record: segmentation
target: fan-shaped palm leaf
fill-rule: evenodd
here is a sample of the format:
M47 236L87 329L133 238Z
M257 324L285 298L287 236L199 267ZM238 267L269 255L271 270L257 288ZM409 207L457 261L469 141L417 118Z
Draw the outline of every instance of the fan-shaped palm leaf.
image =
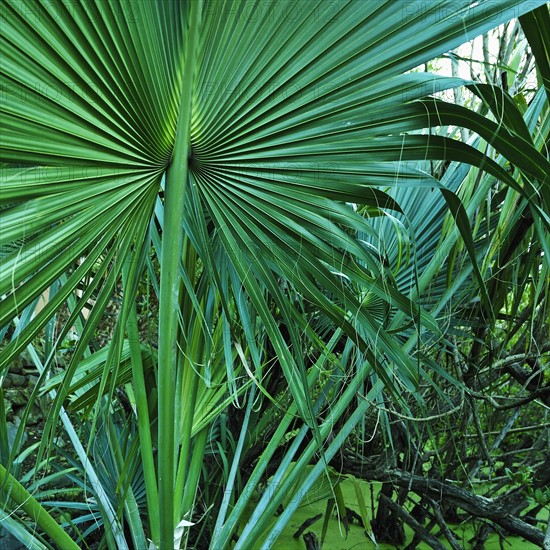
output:
M483 5L469 0L447 0L425 4L384 1L215 2L38 2L27 0L2 4L1 123L0 152L7 167L2 169L2 246L25 239L24 244L4 258L0 271L0 294L5 295L0 327L5 326L62 276L65 282L50 302L2 351L1 369L30 342L87 276L95 276L91 288L97 299L66 376L71 378L115 285L123 273L127 292L105 366L117 381L126 321L132 318L132 302L149 243L147 232L160 189L162 174L166 174L162 233L159 336L159 508L161 548L170 547L182 502L173 503L175 486L185 486L188 446L174 430L175 381L184 378L189 368L178 352L178 310L184 325L203 307L180 277L182 250L186 251L183 267L195 266L197 254L218 294L228 324L233 301L249 300L276 352L299 413L314 431L319 447L326 433L318 428L300 348L300 329L307 323L281 289L279 278L287 279L309 301L354 340L389 387L397 381L413 390L417 381L417 367L391 332L364 308L354 289L359 285L410 319L420 318L435 331L435 322L398 289L377 253L356 238L357 231L370 231L363 217L347 203L365 204L373 215L399 206L377 187L400 183L402 160L451 159L476 164L511 185L517 184L499 165L473 148L442 137L402 133L440 123L439 114L482 131L478 118L449 107L407 103L458 84L457 80L403 73L467 39L545 2L508 0ZM515 155L522 136L496 135L505 153ZM535 163L523 166L527 173L539 178L548 163L536 156ZM272 312L275 306L290 332L286 341ZM415 170L401 178L411 185L426 183ZM75 321L89 296L78 300L69 322ZM105 376L97 393L104 394Z

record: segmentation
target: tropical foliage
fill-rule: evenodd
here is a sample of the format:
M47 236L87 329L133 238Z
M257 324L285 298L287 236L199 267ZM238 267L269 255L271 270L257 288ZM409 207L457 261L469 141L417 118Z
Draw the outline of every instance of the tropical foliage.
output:
M548 404L549 164L550 16L543 0L398 2L378 0L57 1L7 0L1 7L1 208L0 489L2 526L33 548L227 548L272 547L306 496L323 485L329 506L346 515L339 483L346 472L384 483L371 533L362 505L362 519L372 538L384 539L383 523L404 521L434 547L440 542L404 510L413 491L453 546L444 518L459 508L541 545L545 535L534 518L545 504L544 481ZM441 76L417 68L504 23L509 34L496 63L487 59L475 79ZM14 437L9 437L5 395L14 367L23 360L39 375ZM481 510L473 492L456 493L444 480L466 484L505 467L504 497ZM530 459L519 465L512 455L529 447L508 442L510 461L496 457L517 419L540 426ZM25 427L33 406L42 400L49 411L37 443L25 442ZM537 84L529 91L526 84L533 58ZM530 504L531 520L514 518ZM442 511L437 495L445 494L450 506ZM372 445L364 443L372 429L378 434Z

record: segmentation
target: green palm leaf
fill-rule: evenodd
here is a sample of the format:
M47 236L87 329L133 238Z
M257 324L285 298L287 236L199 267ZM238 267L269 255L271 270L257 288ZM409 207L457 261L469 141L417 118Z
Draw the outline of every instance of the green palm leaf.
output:
M507 0L482 5L468 0L413 3L353 0L264 3L232 1L84 2L4 2L1 13L1 160L2 250L9 250L0 266L1 330L58 280L64 283L44 310L9 340L0 357L0 373L26 347L59 309L72 300L81 281L91 281L88 294L71 307L71 325L93 292L97 300L65 377L69 383L82 357L90 353L90 339L117 281L124 277L126 294L97 395L113 395L115 382L129 371L119 371L127 318L133 323L133 300L149 244L146 227L162 214L162 232L155 246L161 262L158 373L159 409L159 532L152 535L162 548L172 546L174 527L194 499L193 474L186 471L192 445L202 445L200 436L192 432L193 413L184 420L184 442L176 429L174 407L187 397L194 404L200 383L177 347L195 341L197 358L209 352L198 336L207 333L205 307L217 308L229 326L223 343L227 372L233 373L232 339L244 314L259 322L275 350L299 414L312 429L319 449L328 435L317 427L307 368L300 353L301 332L309 321L282 290L280 280L287 281L319 312L352 339L390 390L417 387L419 370L416 362L402 348L398 329L388 330L385 311L398 310L406 325L419 319L430 332L439 330L433 318L410 299L373 247L357 236L374 232L362 213L374 217L402 208L385 189L396 184L418 188L430 185L431 178L402 164L410 160L441 159L462 161L481 168L532 199L540 191L547 203L546 159L535 152L524 162L520 153L526 138L524 126L514 134L495 132L495 147L514 158L526 175L543 183L521 186L499 165L473 147L436 135L407 134L445 121L487 132L480 118L462 109L419 99L460 84L459 80L404 73L476 35L544 3ZM477 269L465 214L452 195L447 195ZM206 271L201 288L193 286L198 261ZM50 425L67 394L63 391L53 409ZM308 329L310 343L322 349L321 339ZM133 368L140 364L139 348L133 347ZM367 308L364 291L377 298ZM261 363L257 350L251 345L256 368ZM278 318L288 327L288 339L283 336ZM518 120L508 107L507 124ZM216 418L212 410L199 418Z

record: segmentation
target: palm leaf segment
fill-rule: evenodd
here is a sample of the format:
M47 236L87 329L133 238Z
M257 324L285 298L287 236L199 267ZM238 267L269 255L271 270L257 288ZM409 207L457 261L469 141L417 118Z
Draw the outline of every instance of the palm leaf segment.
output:
M396 289L376 254L354 237L369 228L348 203L366 204L375 215L380 207L399 209L396 202L376 188L400 183L421 186L434 184L419 170L403 168L400 161L464 154L468 160L505 179L504 170L474 150L447 140L418 135L406 137L401 133L435 124L426 108L411 108L403 104L459 84L457 80L402 73L463 41L465 31L476 35L510 18L523 2L510 0L479 6L467 0L426 4L374 1L306 2L204 2L191 122L190 183L186 195L186 232L227 302L230 298L226 284L219 279L212 244L217 242L267 327L304 414L306 397L295 382L305 380L301 362L290 354L271 313L266 292L289 322L296 317L282 294L277 278L290 279L298 290L364 346L376 340L380 356L388 357L405 379L414 378L413 365L371 314L367 316L352 288L356 282L409 315L417 309ZM109 258L109 267L120 272L121 258L144 245L144 226L151 217L162 175L170 164L178 120L188 22L188 5L181 2L37 2L32 0L4 3L2 10L2 131L0 144L2 160L2 245L23 239L25 244L4 258L0 273L0 294L5 295L0 326L7 324L64 273L73 273L51 304L4 350L3 366L26 345L96 263Z

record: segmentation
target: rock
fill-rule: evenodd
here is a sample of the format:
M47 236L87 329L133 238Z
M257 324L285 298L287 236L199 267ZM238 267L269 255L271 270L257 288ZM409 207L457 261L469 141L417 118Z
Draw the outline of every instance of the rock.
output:
M32 426L38 424L44 420L44 416L41 410L37 406L33 406L27 418L27 425Z
M27 378L31 376L35 376L37 372L36 368L34 367L26 367L24 368L23 368L22 372Z
M17 374L22 374L23 370L23 364L20 358L18 358L11 364L9 368L9 372Z
M16 386L20 386L19 387L27 385L27 378L22 375L10 372L6 375L5 382L5 388Z
M27 405L28 401L28 396L25 391L21 390L11 389L5 389L5 399L13 405L11 406L19 406L19 407Z

